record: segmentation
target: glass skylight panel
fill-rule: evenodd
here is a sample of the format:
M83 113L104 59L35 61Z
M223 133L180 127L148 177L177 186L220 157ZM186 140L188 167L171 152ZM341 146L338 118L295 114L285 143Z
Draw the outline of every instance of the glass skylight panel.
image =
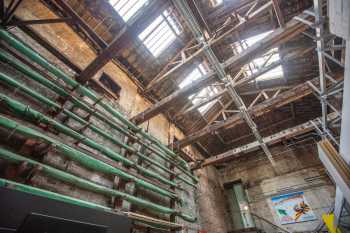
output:
M163 51L176 39L178 34L181 32L180 28L171 15L166 9L162 14L155 19L148 27L144 29L144 31L140 33L138 37L144 44L147 48L156 58L159 54Z
M246 39L242 43L243 48L245 49L251 46L259 41L271 33L273 32L271 31L266 31L268 32L261 33L257 35L250 37ZM237 43L236 48L238 53L240 53L242 52L242 48L240 44L239 46L239 43Z
M202 77L202 73L200 69L197 67L179 84L179 87L182 88L190 84L198 79Z
M212 0L212 6L215 7L223 3L223 0Z
M165 16L167 21L168 21L170 25L177 35L178 35L182 32L181 31L180 27L177 21L175 20L174 19L168 10L166 10L163 12L164 18Z
M259 68L263 66L266 60L269 56L269 54L273 53L273 54L269 59L269 61L264 65L266 66L274 62L280 61L280 57L277 48L273 48L275 49L272 49L266 54L261 57L254 59L252 62L248 64L246 68L245 67L246 74L251 75L252 73L256 73L259 69ZM260 76L255 80L259 81L268 80L277 78L281 78L283 75L283 69L281 65L271 70ZM249 38L245 40L242 43L243 48L245 49L249 47L258 42L272 32L273 31L267 31L269 32L262 33ZM242 53L242 49L241 45L236 44L235 48L238 53Z
M218 93L218 89L214 87L213 88L207 87L203 89L202 89L196 97L197 98L194 98L192 102L195 104L203 101L207 98L211 97ZM203 114L207 111L208 111L211 106L216 103L216 100L212 100L214 101L209 102L202 106L198 108L198 111L202 114Z
M109 2L118 13L123 19L126 22L142 8L148 1L149 0L110 0Z
M257 81L271 80L272 79L280 78L282 77L284 73L283 74L283 69L281 65L280 65L275 68L262 75L260 75L257 79Z
M199 92L188 97L192 102L193 104L197 104L204 101L208 98L218 93L218 92L217 88L213 87L205 87ZM201 64L200 64L178 85L181 89L182 88L186 86L199 79L207 73L203 65ZM215 100L212 101L198 108L198 111L202 114L203 114L217 101Z

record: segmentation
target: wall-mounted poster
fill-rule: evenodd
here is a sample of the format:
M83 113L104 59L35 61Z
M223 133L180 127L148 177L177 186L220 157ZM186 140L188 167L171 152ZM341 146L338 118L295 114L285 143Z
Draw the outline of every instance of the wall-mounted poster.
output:
M317 219L311 208L305 199L303 192L297 192L295 193L285 194L271 198L273 206L280 220L281 224L286 224L302 222L309 221Z

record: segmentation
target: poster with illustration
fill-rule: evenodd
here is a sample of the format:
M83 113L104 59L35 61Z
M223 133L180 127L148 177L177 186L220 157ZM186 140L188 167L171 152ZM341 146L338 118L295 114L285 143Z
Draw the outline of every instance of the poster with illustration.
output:
M316 218L311 208L307 202L304 197L304 192L297 192L295 193L285 194L271 198L273 206L280 220L281 224L288 224L308 221L315 220Z

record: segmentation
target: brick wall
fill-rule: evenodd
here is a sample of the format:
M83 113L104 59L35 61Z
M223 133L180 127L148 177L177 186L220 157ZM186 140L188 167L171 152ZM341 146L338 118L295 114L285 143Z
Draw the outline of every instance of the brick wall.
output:
M241 180L247 190L250 207L252 212L267 219L273 223L291 231L309 231L314 229L320 222L322 213L327 212L332 206L334 199L334 187L327 175L318 157L315 143L304 143L294 147L286 147L282 146L276 147L271 150L277 164L275 171L263 153L249 159L245 159L239 162L232 163L220 171L223 184L235 181ZM272 206L271 197L287 193L297 192L295 191L303 191L306 198L317 217L316 221L284 225L280 224L277 216Z

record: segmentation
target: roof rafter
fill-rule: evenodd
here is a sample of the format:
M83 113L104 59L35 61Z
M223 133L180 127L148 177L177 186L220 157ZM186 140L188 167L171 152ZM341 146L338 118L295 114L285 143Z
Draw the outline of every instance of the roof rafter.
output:
M241 53L228 59L221 65L225 68L229 66L240 67L248 63L256 57L266 52L270 49L276 47L281 44L289 40L298 34L305 30L306 30L307 26L297 20L292 19L291 21L287 23L285 27L277 29L264 38L259 42L253 45L245 50ZM196 81L164 98L147 109L131 118L136 124L140 124L144 122L157 115L167 108L178 99L189 95L209 84L214 82L215 78L216 72L209 72L209 73ZM299 16L302 17L309 17L303 13Z
M237 108L240 112L240 114L251 130L259 143L261 148L269 159L273 166L275 166L275 163L271 153L266 145L263 141L259 131L255 123L251 117L246 107L244 102L233 85L233 83L230 76L220 62L218 58L214 52L211 46L208 44L195 16L194 15L187 2L183 0L178 0L173 2L178 10L181 13L193 34L198 42L203 44L204 52L205 56L210 64L216 72L220 80L225 83L228 93L232 99Z
M277 108L282 106L293 102L313 93L313 89L308 83L310 82L316 86L319 84L319 78L317 77L310 81L306 82L298 85L284 92L279 94L276 98L271 98L261 103L256 105L249 110L250 114L254 117L257 117L265 114ZM231 128L239 124L244 123L239 113L229 118L225 121L210 125L197 132L192 134L181 140L175 143L175 146L181 148L193 143L197 141L207 135L212 134L221 129L226 129ZM341 79L344 77L339 77L336 79Z
M168 80L170 75L181 68L185 64L192 61L195 58L201 55L205 51L206 47L199 43L195 46L199 49L192 51L191 55L185 56L179 64L173 67L167 71L162 70L162 72L157 75L147 86L145 91L149 92L151 90L155 88L161 84L165 81ZM207 41L207 46L211 46L220 41L227 36L235 32L240 30L253 20L257 18L260 14L268 9L272 6L272 2L270 1L259 8L252 12L241 20L235 25L224 32L215 36Z
M63 8L74 20L79 21L85 30L92 31L90 34L98 37L93 39L95 39L103 50L80 74L76 79L82 84L86 83L90 79L105 65L112 59L113 59L120 50L130 39L134 39L137 34L142 31L146 23L144 19L146 18L150 21L150 15L152 19L157 16L154 12L159 12L165 9L169 4L165 1L154 1L150 4L139 14L138 14L130 20L124 26L115 37L109 45L99 37L92 30L89 26L87 26L72 8L66 3L62 0L55 0L59 6Z
M259 148L259 142L255 141L245 145L235 148L221 154L211 157L200 162L192 164L192 169L199 169L207 166L221 163L226 162L235 158L241 154L241 153L254 151ZM315 129L315 125L321 125L320 117L315 119L304 123L287 129L283 130L279 132L263 138L264 142L269 145L275 144L283 140L299 135L309 132ZM327 118L331 121L338 117L336 113L330 113Z

